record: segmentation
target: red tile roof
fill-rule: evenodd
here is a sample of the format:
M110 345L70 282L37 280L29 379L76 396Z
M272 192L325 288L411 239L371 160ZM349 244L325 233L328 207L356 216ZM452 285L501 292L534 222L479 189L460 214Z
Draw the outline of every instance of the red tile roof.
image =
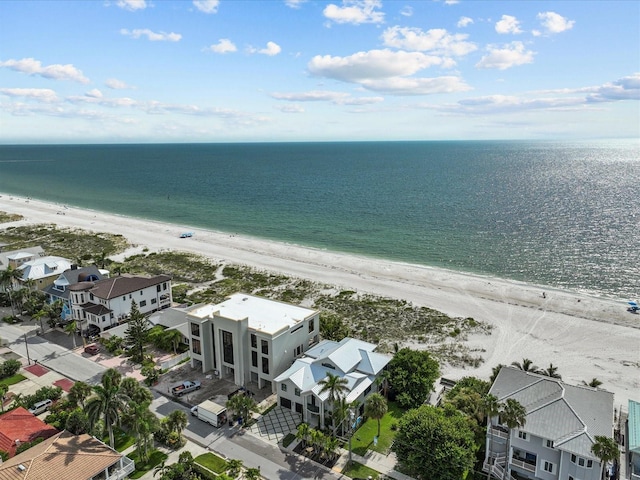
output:
M10 457L14 456L19 443L30 442L40 438L48 438L58 433L58 430L44 422L22 407L19 407L0 416L0 450L8 452Z

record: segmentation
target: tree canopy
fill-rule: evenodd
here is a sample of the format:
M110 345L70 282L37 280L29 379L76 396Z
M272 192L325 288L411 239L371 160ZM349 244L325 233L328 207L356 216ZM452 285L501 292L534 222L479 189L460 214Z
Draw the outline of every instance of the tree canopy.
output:
M461 480L466 472L473 468L475 458L474 449L474 435L468 419L462 414L451 408L440 408L425 405L409 411L400 419L399 428L392 449L395 451L403 472L419 480Z
M388 365L389 377L389 382L396 395L396 400L401 407L406 408L414 408L423 404L432 390L435 381L440 375L438 362L432 358L429 352L423 351L412 350L408 348L402 348L396 353Z

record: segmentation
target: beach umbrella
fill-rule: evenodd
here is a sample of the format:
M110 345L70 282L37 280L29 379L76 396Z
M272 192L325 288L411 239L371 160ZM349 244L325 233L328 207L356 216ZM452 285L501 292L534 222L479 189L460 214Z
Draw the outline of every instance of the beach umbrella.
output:
M638 306L638 303L634 301L629 301L628 304L635 307L636 306Z

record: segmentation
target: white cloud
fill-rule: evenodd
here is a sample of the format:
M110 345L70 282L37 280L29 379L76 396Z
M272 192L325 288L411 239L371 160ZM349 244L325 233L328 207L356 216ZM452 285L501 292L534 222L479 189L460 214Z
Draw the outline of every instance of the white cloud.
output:
M275 105L274 108L284 113L303 113L305 112L304 108L300 105L294 104L295 105L288 104L284 104L286 105Z
M407 96L412 95L427 95L468 91L473 89L463 81L460 77L452 76L442 76L444 77L426 78L413 78L395 77L383 79L372 79L361 82L362 86L370 90L382 93Z
M51 103L58 101L58 98L54 90L48 89L25 88L1 88L0 93L10 97L19 98L25 98L38 101L38 102Z
M81 96L70 96L66 98L66 101L73 104L92 104L110 108L129 107L135 107L139 105L139 102L133 99L126 97L108 98L103 96L102 92L96 89L94 89Z
M341 7L334 4L329 4L323 11L323 15L328 19L336 23L348 23L352 24L375 23L382 23L384 20L384 13L376 10L382 6L381 0L343 0Z
M89 79L84 76L82 71L70 64L63 65L59 64L54 64L43 67L40 61L30 58L25 58L20 60L8 60L0 63L0 67L5 67L29 75L37 75L45 78L59 80L67 80L76 81L82 83L89 83Z
M284 93L276 92L269 94L272 98L280 100L296 102L330 102L339 105L361 105L378 103L384 100L382 97L352 97L349 93L330 91L308 91L310 92L296 93Z
M513 16L507 15L503 15L500 21L497 22L495 26L495 31L500 34L518 34L523 32L520 28L520 22Z
M631 75L610 83L605 84L594 89L593 93L586 98L590 102L603 102L625 100L640 100L640 73L636 73Z
M108 88L113 89L119 90L120 89L131 89L136 88L128 85L124 82L120 80L114 78L106 80L105 84Z
M502 47L492 46L486 47L489 53L481 58L481 59L476 65L477 68L497 69L504 70L516 66L533 63L535 52L525 49L523 42L515 41Z
M146 0L117 0L116 5L120 8L131 11L142 10L146 8L147 6Z
M273 56L278 55L281 51L281 47L277 44L269 40L266 47L262 49L258 49L253 47L248 47L247 50L248 53L254 53L263 54L269 56Z
M307 1L308 0L285 0L285 5L286 5L291 8L297 9L301 7L301 5Z
M94 98L102 98L103 96L102 92L98 89L93 89L91 90L85 94L86 96Z
M409 17L413 16L414 10L413 12L413 7L409 6L404 6L400 11L400 13L402 16Z
M459 3L459 0L445 0L444 4L445 3L447 5L455 5Z
M554 12L543 12L538 14L537 17L541 22L542 25L548 33L552 34L559 33L572 29L576 21L569 20Z
M459 28L463 28L468 26L469 25L474 23L473 19L469 17L464 16L460 17L460 18L457 23L457 27Z
M135 29L131 31L125 29L121 29L120 32L122 35L129 36L134 39L138 39L143 36L146 36L149 41L168 41L175 42L179 41L182 37L182 35L173 32L169 33L161 32L154 32L149 29Z
M210 14L217 13L218 8L219 4L219 0L193 0L193 4L196 8L198 10L204 13Z
M429 51L436 54L462 56L474 51L477 49L475 44L466 41L468 34L450 34L444 29L431 29L425 32L418 28L394 26L387 29L383 32L382 37L384 45L400 49L416 51Z
M236 45L229 39L224 38L219 40L218 43L210 45L207 50L215 53L224 54L238 51Z

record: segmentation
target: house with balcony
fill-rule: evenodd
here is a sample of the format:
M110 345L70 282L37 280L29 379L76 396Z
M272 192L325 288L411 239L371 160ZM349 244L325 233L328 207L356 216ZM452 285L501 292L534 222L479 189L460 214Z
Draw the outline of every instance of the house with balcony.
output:
M72 309L70 291L70 286L83 282L95 282L109 277L108 270L101 270L93 265L86 267L80 267L71 264L71 268L62 272L54 282L46 287L43 291L47 296L49 304L59 300L63 306L61 316L62 321L65 322L72 320Z
M640 480L640 401L628 400L628 415L625 427L625 434L627 441L626 465L627 479L632 480Z
M26 287L32 285L34 289L42 290L52 283L64 271L71 268L72 264L70 260L56 256L45 256L22 263L17 269L21 271L21 276L17 281L15 287L20 288Z
M141 314L146 314L170 307L172 302L171 277L166 275L159 275L151 277L143 276L124 275L95 281L79 282L69 287L70 301L72 308L72 319L76 321L83 331L92 331L101 332L126 321L131 311L132 302L135 301Z
M291 365L294 359L302 354L319 341L319 311L243 293L237 293L230 296L223 302L215 305L203 305L192 309L187 313L189 340L191 352L191 366L206 372L212 372L215 377L227 379L240 386L256 385L258 389L266 388L275 393L274 379Z
M44 250L40 245L35 247L29 247L18 250L8 251L0 251L0 271L3 271L10 267L15 269L27 262L32 261L45 256Z
M600 480L605 467L591 451L596 436L605 436L613 438L613 394L604 390L583 386L568 385L558 379L523 371L512 367L502 367L489 392L501 403L513 398L526 408L526 423L520 428L509 429L499 416L493 418L487 430L484 471L491 469L492 474L501 479L506 468L508 479L570 480Z
M124 480L135 470L135 462L88 434L76 435L63 431L20 453L0 464L0 477L4 480L30 480L53 479L93 480Z
M376 345L352 338L345 338L339 342L324 340L306 352L302 358L298 358L289 368L275 379L277 387L278 405L301 414L304 422L314 426L324 426L330 417L331 407L328 397L328 392L321 392L322 388L321 382L330 373L346 379L346 403L358 402L361 412L366 398L371 392L377 392L376 379L390 361L390 356L375 352Z

